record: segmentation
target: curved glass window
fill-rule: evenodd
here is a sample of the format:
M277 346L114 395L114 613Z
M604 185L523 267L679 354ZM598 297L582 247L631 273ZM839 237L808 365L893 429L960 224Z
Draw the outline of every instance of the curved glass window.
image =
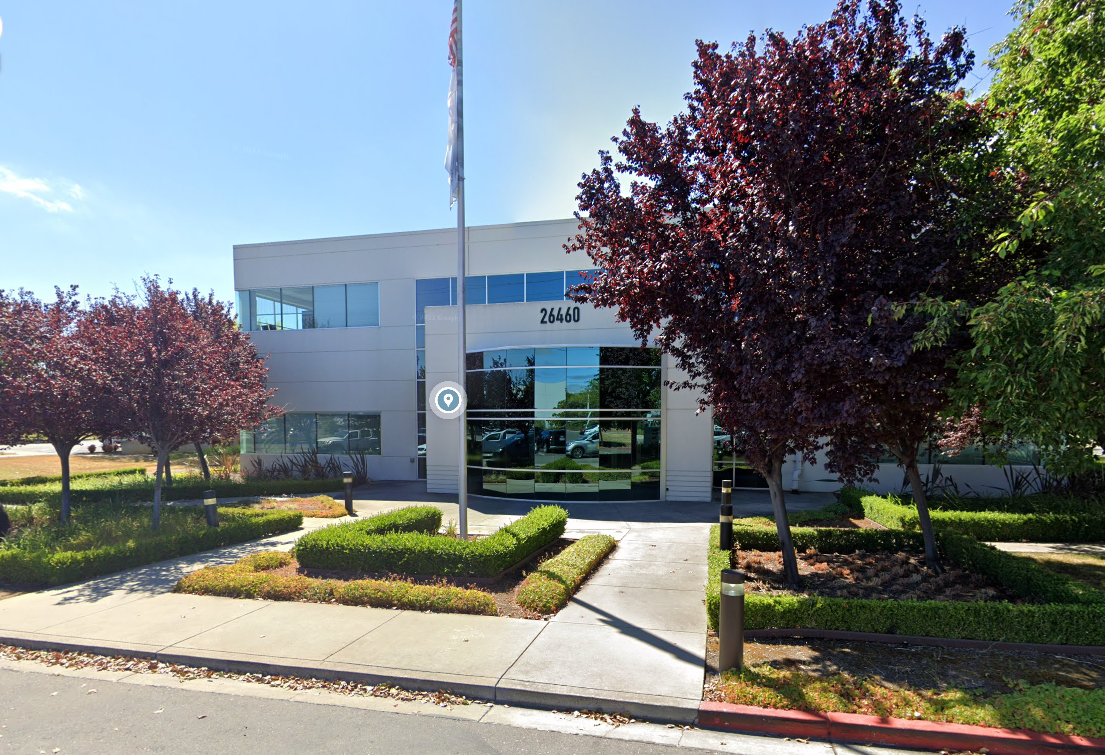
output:
M468 354L467 360L469 493L484 495L559 501L588 500L650 500L659 499L660 447L660 357L658 349L610 347L545 347L534 349L506 349Z

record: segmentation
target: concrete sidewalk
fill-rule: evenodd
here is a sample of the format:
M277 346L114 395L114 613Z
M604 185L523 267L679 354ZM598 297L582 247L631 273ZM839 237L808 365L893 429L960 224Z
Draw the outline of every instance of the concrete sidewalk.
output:
M164 661L216 668L391 683L418 689L446 688L483 700L552 708L600 708L650 720L693 722L701 699L706 643L706 622L703 593L707 531L717 512L713 504L628 503L570 504L569 535L601 531L615 536L620 544L563 611L548 621L414 612L319 604L285 603L171 594L179 577L201 566L229 563L253 551L290 548L302 531L152 565L76 585L0 601L0 642L148 656ZM369 485L355 504L361 516L417 502L440 504L448 520L452 501L438 501L410 485ZM492 531L527 512L533 503L472 499L470 517L472 531ZM801 501L812 508L827 503L804 495ZM750 514L767 503L752 501L748 507ZM310 519L311 529L332 522Z

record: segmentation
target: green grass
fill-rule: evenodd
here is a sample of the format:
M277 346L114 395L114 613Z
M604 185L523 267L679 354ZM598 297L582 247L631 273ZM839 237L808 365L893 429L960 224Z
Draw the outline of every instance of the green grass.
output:
M440 511L436 516L436 525L417 510L402 509L384 516L410 516L416 521L411 530L379 532L375 517L360 522L339 524L309 533L297 542L295 553L298 562L307 567L371 573L384 573L465 577L492 577L504 571L557 539L563 534L568 516L567 511L557 506L542 506L532 510L525 516L488 537L466 541L435 534L440 522Z
M214 489L220 498L268 495L283 495L332 492L342 488L340 479L328 480L248 480L243 482L215 481L208 483L199 475L174 475L174 484L162 486L162 501L198 499L207 489ZM127 474L97 473L73 476L71 483L71 502L75 505L86 503L140 503L153 501L155 478L141 470ZM0 505L31 505L41 503L60 505L61 495L61 479L50 479L43 481L0 486Z
M274 574L270 571L289 565L292 561L291 554L279 552L264 552L245 557L232 565L205 568L187 575L174 588L174 592L229 597L289 601L335 603L347 605L445 613L459 613L495 616L499 613L494 599L488 592L445 585L424 585L396 579L380 580L369 579L346 581Z
M546 560L533 572L529 574L519 587L516 598L518 603L529 610L544 614L551 614L563 607L586 578L616 546L615 538L607 535L596 534L586 536L571 545L559 554Z
M70 524L63 527L53 521L34 523L22 527L0 543L0 583L28 587L62 584L235 543L261 538L298 529L302 524L302 514L290 511L259 511L240 508L219 508L220 527L206 527L203 510L195 506L163 509L160 530L152 530L152 511L149 507L87 504L74 509Z
M1096 737L1105 736L1105 689L1090 690L1057 686L1053 684L1031 685L1014 681L1011 691L995 694L973 693L962 689L934 690L916 689L906 686L887 687L874 679L842 673L817 675L798 670L777 669L764 664L724 674L717 689L717 696L726 703L815 712L838 712L1028 730L1047 733Z

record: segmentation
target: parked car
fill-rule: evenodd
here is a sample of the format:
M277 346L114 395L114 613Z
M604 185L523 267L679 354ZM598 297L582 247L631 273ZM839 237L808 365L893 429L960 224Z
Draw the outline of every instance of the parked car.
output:
M715 424L714 427L714 445L715 451L720 450L726 453L732 452L732 436L721 427Z
M481 440L482 450L484 457L494 456L498 454L502 448L514 439L525 437L521 431L514 429L506 429L501 431L495 431L485 434Z
M599 456L599 442L600 434L598 426L587 429L581 437L567 444L566 453L570 456L577 459L587 456Z

